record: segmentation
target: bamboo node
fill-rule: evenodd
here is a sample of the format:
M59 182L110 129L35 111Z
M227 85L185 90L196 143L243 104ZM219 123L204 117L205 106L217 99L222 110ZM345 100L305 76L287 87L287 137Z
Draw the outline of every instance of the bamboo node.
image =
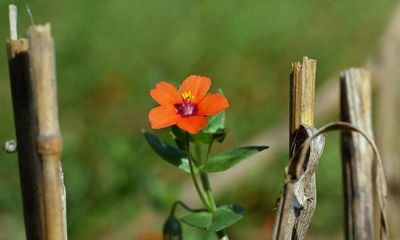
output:
M10 46L9 54L11 59L15 58L18 54L23 53L27 51L28 51L29 45L28 40L26 39L20 38L22 39L14 40L8 40L8 42Z
M47 136L43 137L43 136L38 137L37 145L38 149L37 149L39 154L44 155L60 155L62 150L62 144L61 137L58 135L54 135L52 136Z

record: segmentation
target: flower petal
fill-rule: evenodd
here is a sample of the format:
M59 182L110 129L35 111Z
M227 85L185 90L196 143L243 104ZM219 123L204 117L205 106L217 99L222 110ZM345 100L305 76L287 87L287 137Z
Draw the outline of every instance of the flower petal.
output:
M176 109L172 106L173 107L165 106L160 106L153 108L149 113L149 119L151 126L151 128L156 129L158 129L168 127L173 125L177 123L179 116L176 112Z
M209 89L211 85L211 80L207 77L192 75L191 75L183 81L180 91L182 93L186 92L191 91L191 93L194 97L193 103L197 103L201 101L206 94Z
M177 126L182 129L190 133L191 134L195 134L197 133L206 126L207 122L207 120L205 117L201 116L192 116L188 117L182 117L178 119Z
M155 88L154 88L150 90L150 94L155 101L161 105L173 105L177 103L181 102L181 98L180 94L176 88L172 85L166 82L160 82L156 84Z
M203 98L203 99L197 106L197 110L196 115L198 115L209 116L214 115L228 108L229 104L227 100L224 95L216 93L217 94L210 94Z

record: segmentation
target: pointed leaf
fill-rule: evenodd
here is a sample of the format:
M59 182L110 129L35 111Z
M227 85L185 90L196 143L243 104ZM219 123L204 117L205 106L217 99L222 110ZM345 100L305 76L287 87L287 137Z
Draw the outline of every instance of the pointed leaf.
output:
M190 169L189 162L187 158L182 158L180 163L177 167L182 170L183 170L188 173L190 173ZM199 172L199 170L195 165L193 166L194 170L195 173Z
M213 116L208 119L208 123L204 129L202 131L206 133L213 133L217 132L217 131L225 128L225 111L223 111Z
M208 123L203 130L199 132L200 133L194 135L190 135L191 141L194 142L202 142L207 144L211 144L214 141L223 142L224 139L227 133L225 129L225 112L221 112L213 116L208 119Z
M188 164L187 154L180 150L174 147L167 144L155 135L151 133L144 130L142 130L143 134L145 138L149 144L158 155L169 163L185 171L190 173L189 162ZM197 169L194 170L197 171Z
M191 135L189 139L193 142L202 142L206 144L209 144L213 142L214 141L223 142L224 139L227 133L224 129L220 129L214 133L207 133L202 131L195 135Z
M220 143L222 143L225 139L226 136L228 132L227 129L222 129L220 130L216 131L218 132L213 133L213 139Z
M183 151L187 151L187 147L186 140L187 136L186 132L179 128L175 125L171 127L171 131L170 133L175 141L176 144L179 149Z
M212 214L209 212L194 212L196 213L191 213L182 217L180 220L185 223L193 227L194 227L205 230L211 225L212 221Z
M232 167L237 164L241 161L255 154L268 148L268 146L249 146L245 147L242 147L229 150L226 151L221 153L213 154L209 159L207 164L204 169L207 172L218 172L223 171Z
M212 134L207 133L200 131L200 132L194 135L190 135L190 141L193 142L200 142L208 144L212 142L213 141L213 137Z
M243 213L243 208L238 205L224 205L218 208L213 214L209 212L197 212L186 215L179 220L193 227L205 230L212 231L218 231L226 228L232 225L242 218L243 218L242 211Z
M233 210L232 205L230 206L222 206L218 208L213 217L211 225L207 228L208 230L213 231L218 231L226 228L232 225L238 221L243 218L243 215ZM238 205L233 205L236 206Z

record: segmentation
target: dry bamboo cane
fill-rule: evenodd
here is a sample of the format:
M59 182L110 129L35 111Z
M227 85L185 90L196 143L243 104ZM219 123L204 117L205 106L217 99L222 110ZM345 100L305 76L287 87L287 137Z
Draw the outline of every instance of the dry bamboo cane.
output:
M315 170L324 147L325 139L322 135L312 142L308 156L306 160L302 162L295 154L300 150L302 145L307 138L313 135L317 130L313 128L314 120L314 106L315 84L316 62L315 60L304 57L303 64L298 63L292 64L292 70L290 86L290 155L291 159L288 164L285 170L285 184L281 193L272 239L276 240L287 239L304 239L313 215L316 204Z
M17 149L19 162L20 178L23 200L24 218L26 233L26 239L40 240L45 239L67 239L66 223L65 192L60 161L61 145L61 138L59 133L55 79L54 45L50 35L50 29L49 25L43 27L39 26L32 26L29 32L29 40L17 38L17 6L9 5L10 21L10 38L7 44L15 126L18 145Z
M18 155L20 180L23 202L23 208L26 238L27 240L36 239L45 239L45 224L44 208L42 198L43 191L41 161L36 150L37 140L36 138L37 130L36 118L33 104L32 87L29 70L29 59L28 52L29 44L27 39L18 39L17 32L17 9L15 5L9 5L10 25L10 38L7 43L8 60L13 107L16 136L18 145L17 149Z
M37 131L36 118L34 111L29 70L28 40L24 39L10 39L7 44L8 54L9 72L10 76L12 97L16 135L18 145L17 149L19 162L20 182L22 191L24 216L26 239L45 239L44 210L42 198L43 191L41 162L38 154L36 150L37 141L36 136Z
M28 31L29 41L29 51L30 73L32 82L33 100L37 124L37 150L40 157L42 166L44 211L45 215L45 227L46 239L53 240L58 240L67 239L65 205L65 190L63 182L63 176L60 159L62 147L58 118L57 93L56 82L55 61L54 42L51 36L50 24L42 26L31 26Z
M10 32L11 37L7 44L8 55L16 134L18 145L18 154L26 234L26 239L36 239L62 240L67 239L66 221L65 192L60 160L61 148L61 139L59 129L55 77L54 44L50 34L50 26L32 26L29 31L29 40L23 39L17 39L17 7L10 4Z
M386 188L382 166L376 162L372 149L364 138L356 133L348 133L346 132L341 134L341 148L342 154L345 202L345 228L346 239L386 239L386 218L385 214L386 202L384 193ZM366 70L352 68L342 73L341 78L341 120L349 123L362 130L367 134L369 138L373 139L371 108L371 79L370 72ZM380 180L375 183L374 179Z

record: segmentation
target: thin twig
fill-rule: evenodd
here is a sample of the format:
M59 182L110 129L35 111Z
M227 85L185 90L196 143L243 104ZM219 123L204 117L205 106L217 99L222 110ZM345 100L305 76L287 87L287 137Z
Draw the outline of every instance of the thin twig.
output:
M10 40L16 40L18 39L17 28L17 23L18 13L17 6L12 4L11 4L9 6L9 16L10 34Z

